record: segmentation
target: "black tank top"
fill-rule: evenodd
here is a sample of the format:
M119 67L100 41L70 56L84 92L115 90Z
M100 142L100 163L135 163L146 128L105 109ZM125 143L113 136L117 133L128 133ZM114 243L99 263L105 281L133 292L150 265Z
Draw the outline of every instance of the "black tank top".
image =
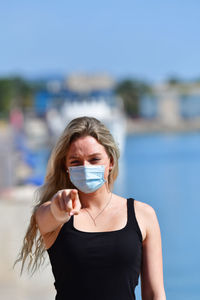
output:
M76 229L73 225L73 215L68 222L63 225L53 245L47 250L50 260L55 280L54 284L57 292L56 300L135 300L135 288L138 283L142 259L142 235L135 216L134 203L134 199L130 197L127 201L127 222L125 227L119 230L102 232L86 232Z

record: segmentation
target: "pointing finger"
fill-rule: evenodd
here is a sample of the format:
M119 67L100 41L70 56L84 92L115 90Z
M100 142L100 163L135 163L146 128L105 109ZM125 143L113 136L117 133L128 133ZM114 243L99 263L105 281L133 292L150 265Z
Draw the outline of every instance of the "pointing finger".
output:
M74 192L74 196L75 196L73 200L73 208L72 212L77 215L79 212L81 208L81 203L79 197L78 192L77 190L75 194Z
M72 206L72 202L70 198L68 193L66 193L68 192L64 190L63 192L62 190L62 199L64 207L64 209L68 212L70 212L71 211L73 207Z
M71 195L70 195L73 202L75 200L78 194L78 191L76 189L72 189L74 190L71 190Z

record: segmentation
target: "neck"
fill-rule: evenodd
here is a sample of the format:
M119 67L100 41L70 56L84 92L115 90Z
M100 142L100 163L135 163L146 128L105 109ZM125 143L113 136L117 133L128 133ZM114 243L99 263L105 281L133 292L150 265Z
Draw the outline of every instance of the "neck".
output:
M101 188L96 191L92 193L87 194L80 192L79 193L80 200L82 204L82 208L86 208L92 210L99 210L103 209L110 199L112 192L105 186L107 185L103 185Z

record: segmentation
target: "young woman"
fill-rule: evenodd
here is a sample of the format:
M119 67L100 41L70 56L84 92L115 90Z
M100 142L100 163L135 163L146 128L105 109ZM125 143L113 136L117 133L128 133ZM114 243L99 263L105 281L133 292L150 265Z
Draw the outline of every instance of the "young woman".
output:
M118 173L118 165L119 151L110 132L101 122L94 118L83 117L72 120L67 126L52 152L48 164L45 182L40 191L38 204L35 206L25 238L22 250L18 261L22 259L22 271L25 261L29 258L29 267L34 271L42 263L44 251L48 253L55 279L55 287L57 292L56 300L65 300L69 299L78 300L131 300L135 299L134 291L140 275L142 300L166 300L163 281L162 253L160 229L154 209L149 205L131 198L126 199L111 192Z

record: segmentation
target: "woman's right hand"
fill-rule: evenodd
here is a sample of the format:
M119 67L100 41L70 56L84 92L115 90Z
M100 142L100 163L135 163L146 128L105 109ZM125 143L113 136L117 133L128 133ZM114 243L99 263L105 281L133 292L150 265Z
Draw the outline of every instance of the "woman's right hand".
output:
M59 190L53 197L51 201L50 208L51 212L56 220L58 221L65 222L72 216L70 215L78 215L81 208L81 204L78 193L78 190L74 189L62 189L64 190Z

